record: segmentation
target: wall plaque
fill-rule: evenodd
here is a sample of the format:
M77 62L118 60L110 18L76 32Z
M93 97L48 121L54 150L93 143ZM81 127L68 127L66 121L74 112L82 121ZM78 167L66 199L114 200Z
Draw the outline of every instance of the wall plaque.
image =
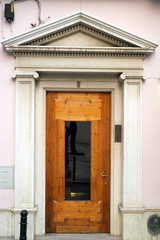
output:
M0 169L0 188L13 188L14 186L14 167L8 166L1 166Z
M121 142L121 125L115 125L115 142Z

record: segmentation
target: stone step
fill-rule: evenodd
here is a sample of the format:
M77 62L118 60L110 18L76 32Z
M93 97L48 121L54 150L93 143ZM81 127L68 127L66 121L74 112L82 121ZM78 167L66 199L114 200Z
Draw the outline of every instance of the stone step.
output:
M115 236L108 234L103 234L105 233L101 234L100 233L96 234L58 234L54 233L52 234L47 234L43 236L39 236L35 237L35 240L121 240L123 239L119 236Z
M52 234L46 234L42 236L37 236L36 235L35 240L121 240L123 239L119 236L115 236L108 234L99 234L101 233L95 234L58 234L54 233ZM14 237L0 237L0 240L14 240ZM26 239L29 240L29 238Z

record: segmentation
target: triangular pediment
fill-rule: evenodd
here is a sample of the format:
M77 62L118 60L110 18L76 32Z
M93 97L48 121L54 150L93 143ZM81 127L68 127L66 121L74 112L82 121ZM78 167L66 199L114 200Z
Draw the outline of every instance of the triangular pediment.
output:
M44 45L47 46L59 46L80 47L116 47L112 43L108 41L108 42L95 36L91 36L91 35L82 31L77 31L64 36L54 40L47 41Z
M66 27L63 27L58 30L54 31L50 34L40 38L33 41L33 40L28 42L27 45L38 46L36 45L46 46L44 45L53 46L85 46L110 47L135 47L137 46L132 43L130 43L105 32L105 31L100 30L98 27L89 25L89 22L88 24L84 23L80 20L75 25L74 23ZM23 42L22 45L26 45Z
M157 45L149 41L139 37L132 34L93 17L87 14L82 12L78 12L65 18L37 27L19 35L5 40L2 43L7 51L11 52L30 51L48 51L54 51L55 48L61 47L70 49L71 47L78 48L96 48L102 51L110 51L118 52L121 48L121 53L126 51L132 53L132 50L144 54L148 54L154 51Z

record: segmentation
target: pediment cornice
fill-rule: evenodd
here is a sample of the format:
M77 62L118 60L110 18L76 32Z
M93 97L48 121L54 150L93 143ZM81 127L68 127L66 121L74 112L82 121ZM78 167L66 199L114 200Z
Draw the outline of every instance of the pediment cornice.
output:
M37 55L41 55L46 56L44 55L55 56L60 56L65 57L63 56L88 57L86 56L93 57L105 57L109 56L116 57L116 56L121 57L125 56L126 57L135 57L144 58L146 54L150 54L153 52L152 49L148 49L144 48L143 49L139 48L123 47L124 48L108 47L97 47L99 48L85 47L81 48L75 47L76 48L70 47L50 47L38 46L40 47L34 46L9 46L5 49L9 52L13 52L15 56L21 56L32 55L36 56Z
M125 31L93 17L83 12L79 12L64 18L51 23L46 24L30 30L17 36L2 41L3 45L7 51L12 52L16 55L19 54L44 54L51 55L62 54L66 55L73 54L82 54L87 56L87 54L101 54L104 56L113 55L121 54L119 55L131 54L142 57L153 52L158 45L139 37ZM61 38L72 34L79 31L89 34L89 35L102 41L107 42L113 45L113 47L92 48L86 47L81 48L67 47L62 48L54 46L49 47L47 44Z

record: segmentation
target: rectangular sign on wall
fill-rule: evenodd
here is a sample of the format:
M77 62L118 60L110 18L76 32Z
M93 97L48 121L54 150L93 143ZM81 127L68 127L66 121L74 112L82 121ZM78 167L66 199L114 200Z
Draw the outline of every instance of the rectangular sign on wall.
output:
M3 166L1 167L0 168L0 188L13 188L14 186L14 167L7 167Z
M121 125L115 125L115 142L121 142Z

